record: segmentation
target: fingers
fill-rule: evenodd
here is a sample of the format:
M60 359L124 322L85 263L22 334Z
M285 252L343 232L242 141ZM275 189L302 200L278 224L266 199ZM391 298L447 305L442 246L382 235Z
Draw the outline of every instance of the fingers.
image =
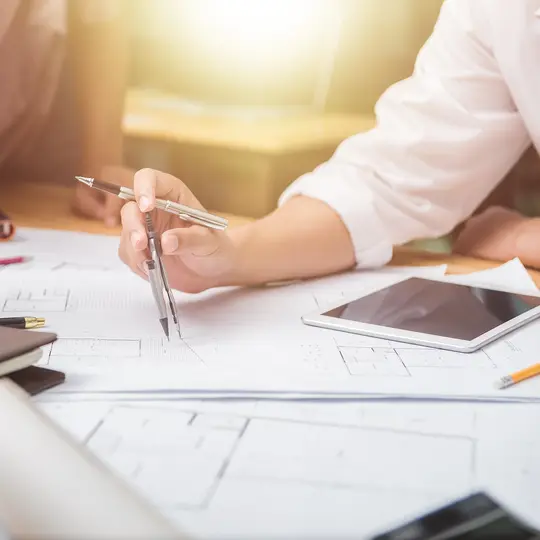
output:
M145 250L137 251L133 248L130 236L127 231L123 231L121 236L120 245L118 252L120 259L135 273L140 277L147 280L147 276L145 262L147 258Z
M213 255L218 251L221 243L221 232L195 225L188 228L173 229L165 232L162 236L161 241L162 250L165 255L181 255L187 253L197 257L205 257Z
M171 175L151 169L142 169L135 174L134 181L134 190L137 203L141 212L150 212L155 206L155 201L156 197L170 200L203 210L203 207L182 181Z
M98 192L94 191L87 187L80 185L82 186L77 186L73 203L73 208L75 212L85 217L95 219L103 219L105 215L105 207L102 194Z
M148 258L147 249L148 245L148 241L143 222L143 217L138 208L135 202L129 202L123 206L121 213L122 225L122 232L119 250L120 259L138 275L146 279L146 273L145 262Z
M122 207L121 216L123 232L127 235L128 240L131 247L134 251L139 252L144 251L148 245L148 241L144 224L143 217L135 202L129 202Z
M108 194L105 200L104 215L104 222L107 227L116 227L120 220L120 213L125 201L117 197Z

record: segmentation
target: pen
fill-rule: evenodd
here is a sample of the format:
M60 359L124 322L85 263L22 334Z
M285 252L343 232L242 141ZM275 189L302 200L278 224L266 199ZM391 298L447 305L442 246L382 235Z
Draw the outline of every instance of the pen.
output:
M24 257L20 256L21 257L16 257L6 258L0 259L0 266L5 266L13 264L17 264L26 262L30 260L28 257Z
M228 221L224 218L213 215L207 212L189 207L176 202L156 198L156 207L162 210L176 215L181 219L210 228L220 230L226 229L228 225ZM101 181L91 178L76 176L75 178L80 182L88 186L114 195L125 200L133 201L136 200L134 192L131 188L123 187Z
M509 375L503 377L496 382L496 386L500 389L504 389L510 387L519 383L523 381L534 377L540 375L540 364L536 364L529 367Z
M0 326L1 326L19 329L31 329L40 328L44 327L46 322L44 318L34 317L10 317L8 318L0 318Z

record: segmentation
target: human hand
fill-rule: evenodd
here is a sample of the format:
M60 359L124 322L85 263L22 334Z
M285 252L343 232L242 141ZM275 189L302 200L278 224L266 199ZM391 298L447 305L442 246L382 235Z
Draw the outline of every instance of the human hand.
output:
M528 218L514 211L500 207L491 207L482 213L470 219L467 223L454 244L453 251L458 254L485 259L504 262L519 257L524 265L539 268L540 264L540 220L536 218Z
M163 255L163 261L171 287L189 293L196 293L220 285L228 271L234 266L235 252L234 245L226 231L219 231L186 222L173 214L162 211L156 211L153 220L155 231L160 236ZM150 169L144 169L135 173L134 184L136 202L129 202L121 209L122 232L119 250L119 255L122 261L141 277L147 278L144 262L149 258L148 247L148 240L144 223L144 213L154 210L156 197L173 201L198 209L204 210L201 204L182 181L168 174Z
M120 222L120 211L125 201L117 197L91 188L83 184L76 183L72 204L73 211L77 214L87 218L101 220L109 227L116 227ZM104 168L97 179L114 184L130 187L133 183L133 179L134 171L128 168L119 166L115 167L110 166Z

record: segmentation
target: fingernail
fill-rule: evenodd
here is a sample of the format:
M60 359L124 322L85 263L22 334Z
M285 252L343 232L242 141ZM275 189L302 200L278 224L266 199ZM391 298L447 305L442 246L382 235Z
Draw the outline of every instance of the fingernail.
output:
M116 218L114 217L108 217L107 219L106 217L105 224L106 226L112 228L117 226L118 222Z
M177 250L179 245L178 240L176 236L170 235L166 236L162 239L162 246L164 253L172 254L173 253Z
M141 234L138 232L132 232L130 236L131 241L134 248L138 248L140 241L141 243L142 238Z
M146 196L141 196L139 200L139 207L142 212L147 212L149 209L150 211L150 201L148 197Z

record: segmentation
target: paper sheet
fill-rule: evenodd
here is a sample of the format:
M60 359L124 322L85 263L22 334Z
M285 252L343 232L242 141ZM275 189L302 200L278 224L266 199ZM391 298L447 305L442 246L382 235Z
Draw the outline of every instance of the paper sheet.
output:
M16 236L12 241L0 243L0 257L20 256L31 257L31 261L27 263L0 267L0 278L5 279L29 271L45 273L54 272L77 272L81 270L106 271L113 269L121 270L125 268L117 256L119 237L41 229L22 228L17 230Z
M151 502L196 538L273 538L368 538L477 490L484 490L534 525L539 526L538 502L540 498L540 430L540 405L389 402L330 403L248 402L207 402L106 404L90 403L39 403L41 408L91 450Z
M498 378L534 362L537 353L540 322L533 323L477 353L463 354L424 348L306 326L301 321L302 316L353 295L359 295L413 275L441 278L445 268L387 268L377 272L360 271L296 284L248 289L223 289L196 295L176 294L182 330L182 339L164 340L149 285L117 263L115 239L86 235L23 230L20 234L37 254L53 251L54 258L67 264L53 270L33 269L3 271L0 286L0 306L3 316L34 314L48 318L48 330L57 332L60 339L46 350L41 364L67 372L67 383L52 391L62 394L155 392L176 393L182 397L199 396L366 398L408 397L430 398L524 400L540 399L540 379L534 379L502 392L493 386ZM498 269L469 276L468 281L527 292L537 291L519 261L512 261Z

